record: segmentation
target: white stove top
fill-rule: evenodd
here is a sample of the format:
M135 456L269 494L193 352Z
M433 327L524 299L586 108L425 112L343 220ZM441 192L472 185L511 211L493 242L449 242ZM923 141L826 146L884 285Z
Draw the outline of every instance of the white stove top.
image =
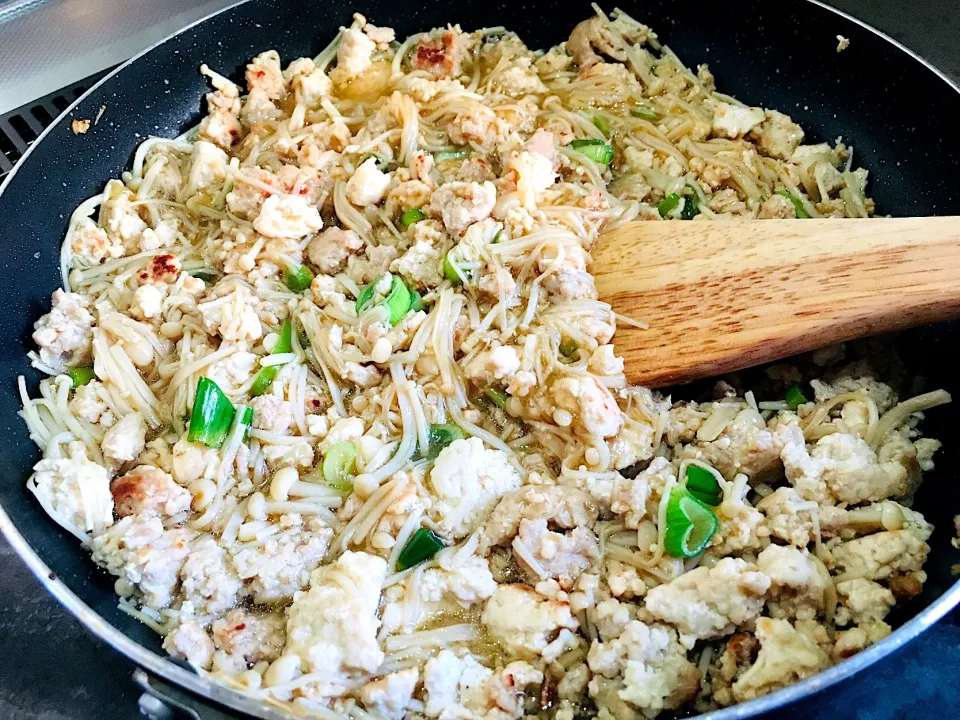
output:
M0 0L0 114L4 113L93 74L122 62L184 26L231 4L237 0Z

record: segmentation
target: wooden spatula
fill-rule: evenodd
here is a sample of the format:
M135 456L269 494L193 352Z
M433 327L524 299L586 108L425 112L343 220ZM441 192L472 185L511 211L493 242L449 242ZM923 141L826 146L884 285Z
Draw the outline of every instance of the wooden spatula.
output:
M656 387L707 377L760 364L842 341L960 316L960 217L890 219L634 222L602 236L592 255L598 295L621 314L650 324L646 331L620 323L614 345L625 360L625 372L630 382Z

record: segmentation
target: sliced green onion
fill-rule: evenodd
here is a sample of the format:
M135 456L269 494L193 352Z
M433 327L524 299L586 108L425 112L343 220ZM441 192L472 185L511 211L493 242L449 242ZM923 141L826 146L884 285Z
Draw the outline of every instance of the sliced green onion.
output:
M497 231L497 232L490 242L492 244L497 244L500 240L500 238L502 234L502 227L501 229Z
M505 409L507 401L507 395L503 390L495 387L490 387L485 390L485 396L499 408L501 409Z
M361 165L368 160L372 158L375 160L375 164L377 168L381 170L385 169L389 165L388 161L384 159L373 153L369 153L363 156L357 166Z
M454 285L461 285L463 282L462 271L458 271L458 268L454 266L454 261L452 261L450 256L453 251L453 249L446 254L443 263L443 271L446 278Z
M398 276L393 276L391 280L391 287L389 295L378 304L384 304L390 312L389 321L391 325L396 325L410 310L414 303L414 294ZM367 309L373 300L376 285L380 282L379 278L362 289L356 301L356 311L358 315Z
M631 114L635 117L649 121L656 121L659 117L656 111L652 108L642 104L638 104L630 109Z
M671 489L666 510L664 548L670 556L688 558L697 556L704 550L720 526L717 518L707 505L697 499L682 487L676 486Z
M611 133L611 129L609 124L604 117L598 114L593 114L591 120L595 127L606 137L610 137Z
M241 423L245 426L243 437L244 442L248 439L250 427L252 426L253 418L253 408L247 406L241 419Z
M420 208L412 208L402 213L400 220L401 227L405 230L411 225L426 219L426 216Z
M560 342L559 351L564 357L571 358L577 355L579 350L579 347L576 341L571 338L565 338Z
M468 152L464 150L459 150L457 151L438 151L433 153L433 156L436 163L439 163L450 160L459 160L467 158Z
M781 196L789 200L793 204L795 212L795 217L798 219L809 219L810 216L800 198L799 198L785 189L776 190L776 194Z
M465 435L461 428L452 424L432 424L428 430L428 448L425 458L433 461L440 453L446 447L456 440L465 438Z
M785 396L785 400L791 410L796 410L801 405L809 402L802 392L799 386L795 385L786 391Z
M67 374L70 378L72 382L72 386L75 388L85 385L92 381L96 378L95 373L92 367L78 367L67 370Z
M279 354L292 352L293 346L292 338L293 326L291 320L287 319L282 324L278 340L271 350L271 354Z
M273 365L262 367L256 376L250 390L250 397L257 397L264 394L271 385L279 372L279 366Z
M386 298L385 303L390 312L390 316L389 321L391 325L395 325L400 322L403 318L411 309L413 302L413 298L409 289L403 281L395 275L392 280L390 295Z
M229 179L225 184L223 189L216 198L217 202L217 206L220 210L227 206L227 195L234 191L235 187L235 182L233 179Z
M235 413L235 408L227 397L215 382L205 377L201 377L198 382L187 438L189 442L200 442L210 448L220 448L231 426Z
M423 299L419 292L414 290L410 290L411 298L411 306L410 308L411 312L418 312L424 309L424 304Z
M460 160L468 158L468 151L464 150L450 150L448 151L438 151L433 153L433 156L436 163L440 163L451 160Z
M671 193L662 199L657 206L657 210L661 217L665 217L675 209L679 205L681 197L678 193Z
M353 485L351 478L354 472L356 456L356 447L352 442L342 441L331 447L324 456L322 467L323 475L327 485L340 492L348 493L352 491Z
M290 290L297 293L301 293L310 287L314 276L312 272L307 267L302 265L286 268L283 273L283 278L286 285Z
M581 154L598 163L603 165L607 165L613 160L614 152L612 146L599 139L577 139L570 142L570 147Z
M676 193L672 193L663 198L657 206L658 212L661 217L666 217L675 210L683 199L683 206L679 215L680 219L687 220L691 220L700 213L699 205L695 191L691 187L688 192L683 195Z
M200 269L189 274L193 277L202 280L207 285L213 285L220 279L221 275L213 270Z
M364 311L372 301L376 285L380 278L370 283L362 288L357 298L355 307L358 315Z
M691 464L686 467L686 487L689 493L697 499L710 506L718 506L722 499L722 492L719 483L713 473L703 467Z
M700 213L699 206L696 195L692 193L684 196L684 205L680 213L680 218L684 220L691 220Z
M445 546L442 540L432 531L421 527L413 535L401 551L398 557L396 567L397 571L406 570L431 558Z
M282 365L269 365L261 368L255 378L250 390L250 397L256 397L262 395L271 385L279 372ZM287 318L281 327L279 338L270 354L280 354L292 352L292 322Z

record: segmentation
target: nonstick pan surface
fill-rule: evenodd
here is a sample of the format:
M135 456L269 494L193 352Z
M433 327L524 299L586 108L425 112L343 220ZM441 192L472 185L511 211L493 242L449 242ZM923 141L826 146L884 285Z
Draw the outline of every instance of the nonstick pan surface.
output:
M544 48L564 40L576 23L592 14L588 1L494 1L462 4L372 0L343 4L279 0L253 0L228 9L190 27L119 68L93 88L44 133L0 190L0 233L6 282L0 286L0 469L0 527L47 588L94 633L150 671L207 698L258 717L281 717L278 713L200 677L164 656L157 635L118 609L110 578L94 567L77 542L47 518L23 485L39 455L17 413L16 375L24 374L32 390L39 378L26 359L33 323L44 313L59 282L58 250L73 209L127 167L136 146L149 135L177 136L200 121L207 87L197 69L204 62L241 83L246 62L262 50L277 48L284 61L317 54L356 10L377 24L393 26L399 37L454 22L468 30L500 24L518 33L530 47ZM619 6L654 29L689 67L708 62L720 89L748 103L778 109L792 116L807 132L806 142L832 141L839 136L854 147L856 163L871 171L870 191L881 215L960 214L960 151L950 119L960 117L960 91L941 74L892 40L840 13L810 1L772 3L753 0L726 4L701 1L628 0ZM950 571L960 558L951 544L953 515L960 511L960 485L956 472L960 451L949 408L930 411L924 433L944 441L935 472L929 473L915 504L936 526L924 592L893 619L903 625L889 638L822 674L767 697L713 714L714 719L750 717L811 693L865 667L918 634L960 601L960 588ZM912 371L926 379L927 387L942 387L960 397L955 361L959 340L956 325L944 324L907 333L891 340ZM95 119L103 108L99 121L83 136L71 132L71 119ZM850 38L849 49L837 53L837 34Z

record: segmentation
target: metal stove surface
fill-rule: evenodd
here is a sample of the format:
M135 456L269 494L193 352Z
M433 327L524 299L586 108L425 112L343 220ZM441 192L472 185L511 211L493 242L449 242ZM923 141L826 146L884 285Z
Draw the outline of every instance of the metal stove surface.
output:
M118 64L182 27L237 0L0 0L0 115L93 74Z
M43 590L10 548L0 541L0 720L132 720L138 717L139 687L132 681L133 665L92 637ZM53 99L65 88L117 64L185 25L235 1L227 0L0 0L0 132L14 115L30 115L34 120L15 123L14 129L46 124L33 110L35 99L52 96L45 104L58 109ZM934 712L941 717L960 717L960 615L954 611L952 620L942 621L897 654L878 663L870 671L762 720L831 720L841 715L864 720L925 720ZM899 0L826 0L830 4L875 25L926 58L960 81L960 13L958 0L915 0L908 11ZM21 133L23 144L31 141L30 133ZM188 716L169 715L169 720Z

